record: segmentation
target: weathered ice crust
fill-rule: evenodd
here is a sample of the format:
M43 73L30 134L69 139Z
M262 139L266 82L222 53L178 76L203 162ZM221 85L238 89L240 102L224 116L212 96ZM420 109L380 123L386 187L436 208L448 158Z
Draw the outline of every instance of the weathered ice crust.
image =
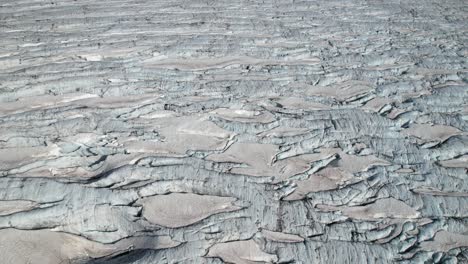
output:
M143 216L152 223L166 227L177 228L187 226L195 223L208 217L213 214L238 210L241 208L231 205L236 200L235 198L199 195L188 193L172 193L165 195L158 195L144 198L140 201L143 207Z
M277 262L278 259L276 255L263 252L257 244L252 240L247 240L243 241L235 241L216 244L211 247L208 252L206 256L209 257L216 257L221 259L225 262L230 263L249 264L258 263L270 263Z
M168 237L136 237L123 239L113 244L100 244L75 235L45 230L34 230L30 231L18 230L8 228L0 230L0 249L2 252L2 260L6 263L42 263L59 264L74 261L84 261L116 254L120 254L129 250L145 248L150 249L163 249L178 246L180 243L173 241Z
M335 263L339 264L426 263L468 263L468 2L459 0L370 1L352 0L283 1L263 0L242 1L80 0L43 1L23 0L2 0L0 10L0 264L153 264L186 264Z

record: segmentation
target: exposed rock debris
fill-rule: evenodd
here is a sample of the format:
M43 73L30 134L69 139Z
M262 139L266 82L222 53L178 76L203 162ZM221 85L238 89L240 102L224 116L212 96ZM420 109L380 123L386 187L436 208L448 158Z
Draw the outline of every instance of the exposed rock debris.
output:
M296 1L125 1L42 1L20 0L0 2L0 262L5 264L190 263L468 263L468 36L466 0L375 1L342 0Z

